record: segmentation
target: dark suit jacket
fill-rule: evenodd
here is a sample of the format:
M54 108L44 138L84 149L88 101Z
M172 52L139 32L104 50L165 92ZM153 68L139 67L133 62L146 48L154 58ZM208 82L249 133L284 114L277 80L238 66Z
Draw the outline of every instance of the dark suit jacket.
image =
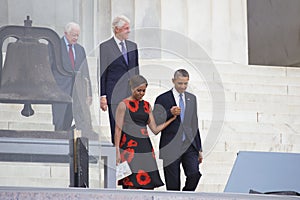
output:
M91 84L90 79L87 60L86 59L86 54L84 48L79 44L75 44L74 46L76 59L75 60L75 65L74 70L76 74L76 76L81 76L79 77L83 79L81 80L86 80L84 84L88 84L87 87L89 95L91 96L92 92ZM59 73L54 65L53 61L51 58L52 62L51 64L52 68L52 71L55 79L58 85L62 90L63 91L68 94L71 95L73 84L73 80L71 76L64 76ZM62 66L68 71L73 72L73 70L66 45L63 36L61 39L61 46L62 62Z
M61 47L62 65L64 69L68 71L73 72L74 77L70 76L65 76L59 73L55 66L55 62L52 50L50 49L50 59L52 71L57 84L62 91L72 96L73 100L73 114L75 122L77 129L83 129L83 127L88 127L90 130L91 124L91 119L89 109L89 107L86 103L86 96L92 96L92 90L85 50L80 44L74 44L75 54L75 62L74 71L69 57L68 51L63 36L61 39ZM61 127L65 117L65 113L67 112L67 104L53 104L52 108L53 120L53 124Z
M185 100L186 104L185 109L184 121L185 122L181 123L180 115L167 127L161 132L160 145L159 144L160 151L160 155L159 153L161 159L174 160L180 157L181 153L182 141L182 133L185 133L186 137L192 144L196 151L202 151L201 141L200 134L198 126L197 107L197 103L196 96L190 93L185 92ZM172 117L170 110L172 106L177 106L171 89L156 98L153 114L154 113L156 124L160 124Z
M122 100L127 97L131 94L128 85L128 80L134 75L139 74L138 61L138 52L136 43L132 42L128 40L125 41L127 49L128 65L127 65L125 60L116 43L113 37L112 38L100 44L100 65L101 87L101 96L106 95L108 104L118 104Z

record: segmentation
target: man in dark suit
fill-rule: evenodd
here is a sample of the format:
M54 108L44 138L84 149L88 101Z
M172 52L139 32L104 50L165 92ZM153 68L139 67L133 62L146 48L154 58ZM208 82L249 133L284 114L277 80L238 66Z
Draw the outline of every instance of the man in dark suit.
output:
M101 89L100 106L103 111L109 110L109 117L111 133L111 140L114 144L115 124L115 111L118 103L131 94L128 84L129 79L133 76L139 74L138 53L137 47L136 43L128 40L128 38L130 31L130 22L128 18L124 16L118 16L113 20L112 25L114 36L108 40L100 44L100 66L101 84L100 82Z
M160 144L159 146L160 150L159 155L163 162L165 179L167 190L176 190L180 191L180 164L182 164L186 178L185 185L182 190L187 191L195 191L201 176L199 169L199 165L202 161L203 158L202 153L202 148L199 129L198 127L197 104L196 96L186 91L189 79L189 75L187 71L183 69L180 69L176 71L172 80L174 85L172 89L158 96L155 101L154 114L157 125L176 115L180 114L172 123L161 132Z
M57 103L52 105L53 122L56 131L67 131L71 129L73 119L74 117L76 129L86 131L91 131L92 128L91 123L91 118L89 108L92 102L92 92L90 79L87 60L86 59L86 54L84 49L81 45L77 43L80 32L80 27L77 23L71 22L65 26L64 35L61 39L61 44L62 64L65 70L72 72L73 76L65 76L59 73L54 65L54 60L50 50L50 57L52 69L53 74L56 81L61 90L73 97L73 104Z

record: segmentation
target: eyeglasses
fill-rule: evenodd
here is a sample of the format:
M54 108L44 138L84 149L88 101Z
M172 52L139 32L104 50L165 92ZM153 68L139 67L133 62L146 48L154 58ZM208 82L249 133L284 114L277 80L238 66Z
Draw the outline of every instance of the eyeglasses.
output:
M74 38L77 37L79 37L79 34L74 33L70 33L70 36Z

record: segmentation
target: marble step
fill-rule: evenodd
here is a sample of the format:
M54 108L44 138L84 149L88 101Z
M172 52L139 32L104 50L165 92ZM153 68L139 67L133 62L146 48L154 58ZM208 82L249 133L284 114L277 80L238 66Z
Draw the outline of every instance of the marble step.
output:
M214 65L217 69L218 74L235 74L236 76L241 75L265 76L268 76L273 77L271 76L283 77L287 75L290 76L295 76L295 70L291 68L282 67L276 66L268 66L250 65L246 65L233 63L219 62L215 62Z
M5 200L9 198L6 197L21 197L24 199L47 199L51 198L62 199L76 199L80 200L93 199L125 199L129 200L138 199L160 199L169 200L173 199L190 200L195 200L197 199L210 200L214 199L223 200L241 199L246 200L265 200L270 199L274 200L291 199L299 199L296 197L292 197L280 195L247 194L229 193L223 193L214 191L210 193L208 192L188 192L160 191L144 190L146 191L138 190L126 190L120 189L116 190L98 189L94 189L90 190L77 188L55 188L33 187L2 187L0 190L0 198Z
M300 104L293 105L289 105L288 103L284 104L277 102L275 102L265 101L269 103L262 103L247 101L249 102L241 101L235 101L231 102L227 101L225 105L225 110L232 111L254 111L266 113L285 114L287 114L296 115L300 113ZM212 103L207 101L199 101L199 105L200 109L205 110L209 110L210 106L208 106L213 104ZM212 105L215 107L218 108L218 104L216 103Z
M288 130L293 131L293 129L289 126L291 125L284 124L280 124L264 123L260 123L242 122L237 123L233 122L225 122L225 126L223 127L228 127L228 129L230 129L238 133L241 132L248 132L267 133L271 133L275 131L286 131ZM299 124L297 127L300 128Z
M243 92L259 94L288 95L300 95L300 81L297 74L300 74L299 69L275 67L265 67L240 65L228 63L217 63L216 66L220 76L220 79L210 78L205 77L204 79L202 74L194 74L190 79L190 87L196 84L195 88L199 90L208 89L205 85L213 85L217 86L219 82L223 84L225 92L231 91L232 92ZM174 67L181 64L178 61L166 60L158 62L154 61L152 62L143 60L141 67L141 73L151 80L149 85L154 84L162 87L169 88L172 84L171 80ZM216 88L214 89L220 90L220 88ZM215 81L212 83L209 81Z
M294 114L299 113L300 107L300 96L294 96L272 95L263 95L239 93L226 93L226 102L218 102L212 101L210 95L206 93L197 94L198 103L198 107L199 111L212 111L213 105L215 109L222 109L237 111L272 111L277 113L290 114ZM1 103L0 106L1 111L7 111L19 114L23 107L23 104L5 104ZM147 92L144 98L146 100L153 106L155 99L157 96L158 91L164 92L166 90L155 88L148 88ZM38 105L34 104L36 105L32 105L36 113L52 113L51 105ZM93 103L90 108L93 115L99 115L100 110L98 101L98 97L95 97ZM269 104L261 104L266 101ZM287 103L282 104L283 100ZM107 112L103 112L105 116Z
M202 172L203 174L201 178L200 185L202 181L203 185L210 184L217 184L221 185L227 182L229 175L230 174L223 174L222 171L217 171L214 173L207 173L203 170Z
M37 130L50 131L54 131L54 126L52 124L48 123L30 122L31 123L25 122L1 122L0 120L0 129L15 130Z
M207 175L210 174L223 174L228 175L231 171L233 165L233 161L223 162L217 160L213 161L212 159L208 157L204 157L203 163L201 164L200 165L200 171Z
M233 142L228 142L221 145L224 146L224 151L228 152L232 152L234 154L239 152L240 151L254 151L273 152L299 152L300 148L300 145L295 145L291 142L285 143L277 143L273 141L268 142L264 143L263 142L259 143L258 141L251 142L247 142L231 141Z
M3 111L7 111L16 112L20 113L23 108L23 104L18 104L0 103L0 110ZM47 113L51 112L51 105L49 104L32 104L32 107L35 112L43 113Z
M208 80L216 80L218 79L213 79L214 75L213 73L221 77L224 75L224 80L228 80L226 77L227 74L230 78L231 77L229 81L236 80L243 80L242 77L250 77L250 83L252 78L255 84L255 80L261 80L265 82L268 80L272 81L280 80L284 80L286 77L291 78L289 77L295 78L300 76L300 70L297 68L291 68L275 66L246 65L227 62L221 62L215 61L214 63L210 63L205 67L199 62L195 62L196 64L193 69L190 69L191 80L193 80L193 77L200 77L204 75L209 75L210 77L202 78ZM174 69L183 68L191 65L182 60L177 60L167 59L161 60L141 59L140 62L141 72L142 72L148 75L151 71L160 78L164 80L171 80L172 76L174 72ZM295 80L298 86L299 80L293 78L292 81L287 83L293 83ZM267 77L265 81L262 78ZM206 73L208 72L212 72L212 74ZM241 79L237 78L241 75ZM213 70L208 67L214 68ZM274 77L280 78L278 79Z
M296 81L296 83L300 83L295 79L294 78L300 77L300 70L299 68L291 67L269 66L249 65L238 64L232 63L226 63L216 62L215 65L219 74L223 75L224 74L239 76L241 75L262 77L266 78L275 77L279 77L280 79L286 77L288 78L288 83L295 83L292 81Z
M224 122L220 122L218 123L222 123L222 127L221 132L238 134L242 133L242 134L246 133L253 134L257 133L258 134L271 134L282 133L293 134L297 135L298 134L300 129L300 125L298 124L284 124L282 123L278 124L268 123L248 122L244 122L240 121L238 122L230 121L226 121ZM201 131L208 131L211 127L212 122L208 120L201 120L199 124L200 130Z
M213 184L204 183L206 184L200 182L200 183L197 188L197 191L200 192L209 192L207 193L212 192L220 193L224 192L224 190L226 186L226 184L217 184L211 183Z
M220 75L223 83L227 83L244 84L253 84L266 85L285 86L300 86L300 82L299 77L293 76L291 75L287 76L277 76L259 75L239 74L240 75L225 73Z
M38 113L38 112L33 115L29 117L22 116L20 113L8 111L3 111L1 112L0 121L9 122L19 122L34 123L36 122L41 123L52 123L52 117L51 113Z
M69 178L69 164L45 163L29 163L21 162L23 163L9 162L0 162L0 186L16 186L33 187L66 188L70 185ZM90 188L100 188L103 181L100 176L100 169L98 165L90 164L89 169L89 180Z
M53 164L41 163L43 164L37 163L29 163L9 162L1 162L0 169L0 176L3 177L21 177L44 178L49 178L53 177L58 178L64 178L62 179L68 178L68 169L66 169L70 166L67 164Z
M68 188L70 184L70 182L69 177L65 178L53 177L33 177L16 176L12 177L1 177L1 178L0 182L1 186L8 186L13 187L11 186L20 187L34 187L55 188ZM92 179L90 177L89 184L89 188L101 188L101 184L103 185L100 180ZM92 177L99 177L99 174L91 174ZM67 171L67 175L68 173L69 167L62 171ZM36 167L35 170L38 170L38 167Z

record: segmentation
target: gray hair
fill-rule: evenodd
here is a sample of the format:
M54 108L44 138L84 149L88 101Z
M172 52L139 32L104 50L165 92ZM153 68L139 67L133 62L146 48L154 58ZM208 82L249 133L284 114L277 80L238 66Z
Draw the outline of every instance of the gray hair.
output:
M76 28L80 30L80 28L79 24L78 24L74 22L69 22L68 25L67 23L64 29L64 30L66 33L70 33L73 28Z
M126 22L127 23L130 23L130 21L126 16L122 15L118 16L113 19L112 25L112 29L114 33L115 32L115 28L120 28L124 26Z
M174 79L177 79L179 76L184 77L189 77L189 73L184 69L179 69L175 71L174 75Z

